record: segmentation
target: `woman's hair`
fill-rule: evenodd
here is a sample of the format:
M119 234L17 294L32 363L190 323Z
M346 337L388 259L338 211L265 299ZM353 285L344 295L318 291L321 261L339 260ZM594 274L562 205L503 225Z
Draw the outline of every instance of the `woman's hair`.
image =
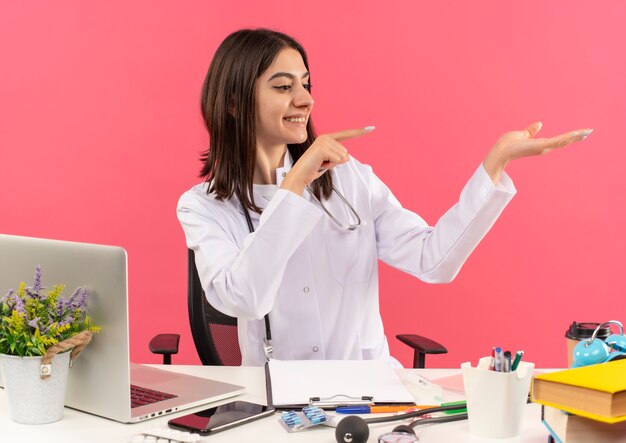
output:
M282 49L293 48L299 52L307 69L309 68L306 52L296 40L285 34L267 29L243 29L230 34L217 49L210 66L202 88L201 105L202 115L210 136L210 146L201 156L203 165L199 176L204 177L209 185L208 193L214 193L219 200L229 199L234 195L239 198L244 208L260 213L261 209L255 203L253 197L253 180L256 158L256 116L255 83L258 77L267 70ZM300 144L289 144L288 149L295 163L316 138L310 117L307 124L307 140ZM313 191L319 199L321 195L328 199L332 190L331 174L326 173L313 182Z

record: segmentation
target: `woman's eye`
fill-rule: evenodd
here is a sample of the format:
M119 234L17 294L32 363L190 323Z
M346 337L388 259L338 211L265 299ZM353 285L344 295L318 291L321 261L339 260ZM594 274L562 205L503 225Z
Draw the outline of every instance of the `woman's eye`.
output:
M274 86L275 89L283 91L287 91L291 89L291 86L289 85L282 85L278 86Z
M311 90L311 85L309 82L308 84L304 84L303 86L306 90L310 92Z

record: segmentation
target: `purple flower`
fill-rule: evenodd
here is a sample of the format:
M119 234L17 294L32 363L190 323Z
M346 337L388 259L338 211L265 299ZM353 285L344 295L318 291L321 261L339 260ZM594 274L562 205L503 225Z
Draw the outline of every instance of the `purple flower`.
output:
M62 316L66 310L68 304L66 299L59 297L57 301L56 313L58 317Z
M41 268L39 264L35 268L34 284L33 288L35 292L39 293L42 287L41 284Z
M27 324L31 327L35 329L39 328L39 327L38 323L40 318L38 317L35 318L27 322Z
M25 303L23 299L11 289L2 299L2 302L7 304L10 310L15 310L22 314L26 314Z
M69 305L72 310L83 309L84 307L86 298L88 294L87 288L83 287L78 287L71 296L69 300Z
M12 309L17 311L17 312L22 314L26 314L25 303L23 299L16 294L13 298L14 302L14 305Z
M4 295L0 301L4 303L8 303L12 297L14 291L13 289L9 289L9 291Z
M56 311L57 316L56 320L59 321L59 325L62 325L72 323L80 312L85 310L86 298L88 295L88 289L84 287L78 287L68 299L59 298L57 302Z
M26 287L26 291L27 295L34 299L38 299L42 297L41 290L42 289L41 282L41 269L40 265L37 265L35 271L34 282L33 286ZM43 294L44 296L47 294Z

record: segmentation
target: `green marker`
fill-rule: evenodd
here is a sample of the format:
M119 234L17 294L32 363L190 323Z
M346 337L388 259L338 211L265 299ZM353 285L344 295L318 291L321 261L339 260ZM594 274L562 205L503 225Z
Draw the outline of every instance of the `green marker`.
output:
M467 412L466 401L455 401L457 402L452 402L442 403L441 405L442 407L459 405L461 407L458 409L449 410L445 411L441 411L445 414L452 414L463 413Z
M517 368L519 364L524 353L524 351L522 350L516 352L515 358L511 367L511 371L515 371Z

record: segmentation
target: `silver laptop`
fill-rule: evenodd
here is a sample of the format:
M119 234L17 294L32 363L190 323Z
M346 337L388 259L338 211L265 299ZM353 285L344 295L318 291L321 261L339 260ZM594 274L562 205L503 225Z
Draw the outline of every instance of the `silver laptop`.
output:
M66 406L122 422L136 422L235 396L244 392L244 387L130 363L129 354L127 255L123 248L117 247L4 235L0 235L0 297L23 281L32 285L36 264L41 266L43 285L49 287L58 284L66 284L63 294L66 298L79 286L86 286L89 290L87 309L94 322L102 328L75 362L69 372ZM141 402L131 402L131 387L148 391ZM144 405L146 397L153 402Z

